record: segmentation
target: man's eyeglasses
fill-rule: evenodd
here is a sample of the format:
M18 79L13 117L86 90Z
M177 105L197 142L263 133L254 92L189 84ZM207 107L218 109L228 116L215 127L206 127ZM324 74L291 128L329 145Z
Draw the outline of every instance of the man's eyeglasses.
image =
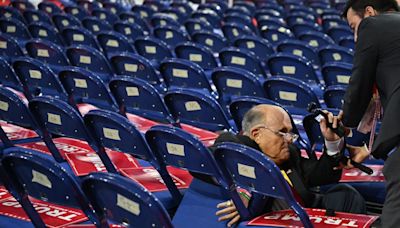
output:
M293 143L299 138L299 135L289 132L287 133L279 131L275 131L271 129L266 126L259 126L258 128L266 129L275 134L282 137L286 140Z

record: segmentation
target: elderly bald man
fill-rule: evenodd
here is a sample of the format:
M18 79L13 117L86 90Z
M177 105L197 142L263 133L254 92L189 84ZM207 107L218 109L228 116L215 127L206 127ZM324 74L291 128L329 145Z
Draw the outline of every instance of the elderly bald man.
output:
M301 157L300 151L293 143L299 136L291 133L292 129L290 118L286 111L280 107L271 105L258 105L249 110L245 115L242 122L243 133L240 135L235 135L231 133L224 133L219 136L214 145L224 142L233 142L246 145L260 151L266 155L279 166L282 172L292 189L294 194L300 203L306 207L332 209L339 211L357 213L366 213L365 201L362 197L355 189L348 185L340 184L333 187L324 195L311 191L311 187L323 185L337 183L341 176L341 172L339 161L339 154L344 148L344 140L327 128L325 119L321 120L320 125L321 131L325 139L325 147L323 155L317 160L308 159ZM221 209L217 213L220 221L229 220L228 227L239 221L240 217L231 201L219 203L217 207ZM273 210L287 209L288 205L284 201L269 199L262 203L263 210L259 211L264 213ZM331 113L327 112L329 117L329 121L335 129L341 117L335 116ZM248 200L243 196L244 201Z

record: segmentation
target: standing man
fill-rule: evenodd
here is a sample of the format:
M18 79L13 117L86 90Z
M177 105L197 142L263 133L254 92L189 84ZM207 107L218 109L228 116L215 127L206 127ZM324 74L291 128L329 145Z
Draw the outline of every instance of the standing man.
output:
M400 17L398 5L396 0L349 0L343 13L354 32L356 44L353 65L352 75L344 99L342 123L347 127L356 128L365 113L373 95L379 93L380 99L383 109L383 116L381 128L378 136L372 147L372 156L386 160L383 172L386 179L387 194L381 219L384 227L399 227L400 221L400 132ZM353 159L360 162L367 157L367 152L360 156L356 155Z

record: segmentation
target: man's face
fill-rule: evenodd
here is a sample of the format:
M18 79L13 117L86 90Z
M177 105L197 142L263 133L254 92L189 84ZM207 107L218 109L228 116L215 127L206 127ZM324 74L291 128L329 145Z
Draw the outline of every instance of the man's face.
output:
M357 33L359 25L363 18L358 14L351 8L347 11L347 16L346 14L347 21L351 29L353 30L354 34L354 40L356 43L357 39Z
M292 128L291 122L289 116L284 110L278 109L276 110L269 111L265 118L265 122L264 126L258 127L258 131L255 140L264 154L265 154L270 158L278 165L279 165L288 160L290 155L289 152L289 145L291 142L291 140L284 137L282 133L287 133L291 132Z

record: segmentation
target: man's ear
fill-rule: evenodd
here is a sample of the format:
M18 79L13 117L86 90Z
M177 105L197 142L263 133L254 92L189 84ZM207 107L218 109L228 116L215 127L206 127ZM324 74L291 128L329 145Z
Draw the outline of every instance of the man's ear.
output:
M255 128L253 129L252 129L250 133L250 137L258 144L259 143L258 140L260 139L260 135L261 133L260 128Z
M364 17L372 16L376 16L378 14L376 10L371 6L367 6L365 9L364 13Z

